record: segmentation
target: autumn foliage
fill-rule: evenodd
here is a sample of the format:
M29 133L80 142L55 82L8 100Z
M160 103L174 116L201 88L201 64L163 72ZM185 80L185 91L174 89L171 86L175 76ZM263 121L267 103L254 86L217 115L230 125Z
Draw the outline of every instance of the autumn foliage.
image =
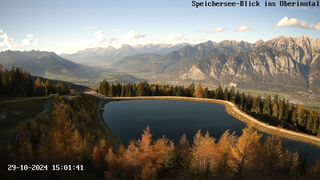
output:
M107 128L100 123L97 114L99 114L99 100L88 96L84 96L71 100L60 98L53 104L53 111L44 114L33 119L26 123L19 126L16 141L2 149L0 155L1 167L5 168L9 162L21 164L29 163L42 164L83 164L86 170L82 173L64 174L44 174L44 177L58 177L62 179L78 178L91 179L305 179L317 179L320 175L320 161L309 167L304 166L297 153L288 151L283 147L281 139L274 137L268 137L263 139L261 134L251 127L245 128L240 136L227 130L221 137L212 137L208 132L204 133L199 130L193 137L193 141L189 142L184 134L178 142L173 142L165 137L153 138L150 127L145 128L140 138L132 141L127 145L121 145Z
M121 146L117 151L110 149L105 159L109 167L105 173L107 179L126 179L126 177L132 177L136 179L157 179L165 176L178 179L193 178L220 178L224 179L239 178L261 178L271 175L276 178L295 178L299 176L299 158L297 153L292 153L284 149L281 143L281 140L274 137L268 137L266 141L262 142L260 133L251 128L244 129L242 135L239 137L228 131L223 134L218 141L216 140L207 133L203 134L199 130L194 137L193 143L190 145L185 136L182 137L178 145L175 146L173 143L164 137L154 141L149 128L146 128L139 141L132 141L127 147Z

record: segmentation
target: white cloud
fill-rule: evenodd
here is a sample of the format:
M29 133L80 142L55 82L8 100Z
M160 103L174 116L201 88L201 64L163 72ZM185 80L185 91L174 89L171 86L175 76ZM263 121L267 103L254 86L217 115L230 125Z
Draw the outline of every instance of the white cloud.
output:
M100 30L101 31L97 31L94 33L95 39L94 47L95 46L101 47L105 47L112 46L110 45L116 46L117 42L118 44L118 39L114 37L109 39L107 36L105 32Z
M96 42L96 45L101 46L108 46L109 42L107 38L107 36L105 32L103 31L96 31L94 34Z
M112 32L120 32L122 30L119 28L112 28Z
M2 42L0 41L0 46L1 50L17 49L18 48L25 46L33 46L38 44L39 43L39 39L34 37L32 34L28 33L24 39L19 43L15 42L13 38L11 37L1 29L0 30L0 39Z
M125 35L124 40L127 41L133 41L144 38L146 35L144 34L138 33L133 30L131 31L130 31Z
M224 32L226 30L221 27L219 27L217 28L213 31L218 32Z
M179 33L175 34L171 34L166 36L164 36L158 39L153 39L148 41L147 43L150 44L175 44L184 43L188 41L188 37L187 39L186 35Z
M118 42L118 38L114 37L113 36L110 40L109 38L109 44L116 44Z
M95 41L90 42L90 47L101 47L105 48L111 46L116 48L120 48L122 45L126 44L134 46L136 45L157 44L171 44L190 43L198 43L202 42L206 40L205 38L198 38L196 39L187 37L185 34L178 33L160 37L156 39L150 39L146 34L140 33L137 32L133 30L123 34L115 37L109 36L104 32L104 31L100 30L94 33ZM220 32L223 30L220 28L214 29L218 32Z
M12 37L11 37L1 29L0 32L0 39L2 39L2 42L0 42L0 48L3 50L13 49L13 48L17 47L17 43L14 41Z
M98 28L95 26L88 26L84 28L87 30L96 30Z
M217 27L219 28L216 28L212 30L204 29L200 30L201 32L210 34L214 33L218 33L226 31L225 30L225 29L221 27Z
M183 34L178 33L178 34L171 35L166 38L168 43L173 44L181 43L187 41L187 39L185 35Z
M317 30L320 30L320 22L318 23L313 27Z
M26 35L26 38L23 39L21 45L22 46L26 46L30 45L33 46L38 44L39 40L38 38L34 38L34 37L33 35L29 33L29 34Z
M242 26L236 29L237 32L247 32L252 30L253 29L248 26Z
M306 29L310 29L313 27L311 26L307 23L307 22L299 20L300 19L292 18L285 17L283 18L282 19L278 21L277 26L278 27L293 27Z
M95 43L94 43L90 46L99 47L106 47L110 46L117 47L121 47L121 45L126 44L143 44L144 42L144 37L147 35L139 33L138 33L132 30L133 31L130 31L121 37L120 38L116 37L108 37L105 31L99 30L94 33L95 39Z
M203 37L198 37L200 38L187 38L187 42L186 40L185 43L196 44L202 43L206 41L208 41L208 39Z

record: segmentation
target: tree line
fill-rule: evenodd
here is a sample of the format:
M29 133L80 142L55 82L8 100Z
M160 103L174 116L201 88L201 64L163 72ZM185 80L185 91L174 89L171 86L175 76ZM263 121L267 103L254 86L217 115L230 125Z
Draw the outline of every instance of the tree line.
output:
M0 146L0 179L17 179L21 178L21 173L17 172L8 173L7 168L8 164L43 164L48 165L50 170L52 164L70 164L72 165L81 164L88 170L94 171L91 154L96 144L104 142L107 147L117 147L118 143L116 139L109 129L105 125L100 122L99 115L99 99L92 97L87 97L83 96L70 99L62 96L52 96L52 110L41 114L24 123L20 123L16 129L16 139L12 142ZM25 178L28 179L56 179L60 173L51 171L43 172L28 172L23 173ZM83 179L83 174L90 176L84 179L94 179L91 175L95 177L95 173L90 172L68 172L66 177L61 179L76 177Z
M226 131L218 140L208 134L208 132L204 134L200 131L195 134L193 142L189 142L184 134L176 145L165 137L158 139L152 139L151 130L147 127L143 132L140 139L131 141L127 147L122 146L117 150L102 148L97 159L97 153L93 153L93 158L101 161L105 156L104 161L98 163L97 165L105 164L108 168L105 172L106 179L125 179L129 177L133 177L137 179L237 179L263 179L267 177L270 179L296 179L303 176L312 176L316 173L313 167L306 174L301 175L301 167L298 154L287 151L282 145L281 140L275 137L268 137L266 141L261 141L261 134L251 128L244 129L241 136L237 136L233 133Z
M98 85L97 92L107 96L117 96L121 97L140 96L183 96L190 97L207 98L225 100L232 102L245 112L265 122L275 126L280 126L284 128L309 134L320 136L320 114L318 111L310 110L301 105L291 104L287 99L280 98L276 94L273 98L269 95L263 97L259 95L253 96L244 92L239 92L233 87L229 88L225 87L224 90L220 85L215 89L204 88L200 85L195 86L192 82L188 87L167 85L151 84L145 82L130 84L119 84L109 83L104 80Z
M4 69L2 65L0 65L0 96L17 97L22 97L43 96L47 96L51 94L55 94L66 95L71 93L72 89L61 82L53 81L46 79L38 77L32 77L29 72L24 71L20 68L16 67L12 67L10 70Z
M188 141L184 134L176 144L165 137L153 139L150 127L145 128L140 138L130 142L128 146L121 145L109 129L101 123L98 116L100 100L93 96L81 95L72 99L57 97L54 101L53 110L34 118L18 126L16 140L0 149L0 162L1 166L0 177L7 178L21 178L21 174L17 173L1 175L6 168L8 164L84 164L84 172L73 172L61 173L49 171L45 172L25 172L23 178L66 179L166 179L262 179L266 178L273 179L311 179L320 177L320 161L309 167L304 166L297 153L290 152L283 147L281 139L274 137L269 137L265 140L261 139L262 135L250 127L244 129L242 135L238 136L231 132L227 131L218 139L200 131L195 134L192 142Z

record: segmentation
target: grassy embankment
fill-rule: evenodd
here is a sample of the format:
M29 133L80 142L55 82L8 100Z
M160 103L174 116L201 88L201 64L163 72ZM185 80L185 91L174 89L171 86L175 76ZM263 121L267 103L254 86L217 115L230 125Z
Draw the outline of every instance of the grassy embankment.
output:
M13 141L17 132L17 127L20 123L24 123L30 120L34 117L49 110L51 106L52 97L32 97L30 98L1 98L0 101L0 144L5 144Z
M23 124L28 122L34 120L35 117L39 117L44 114L52 112L54 103L58 98L60 96L54 95L51 96L43 97L14 98L0 98L0 145L3 145L14 142L18 132L18 128L19 124ZM97 103L91 103L91 107L86 107L92 110L96 111L96 116L91 120L97 120L104 129L113 143L117 145L119 144L119 139L113 134L111 130L104 121L101 111L106 101L95 97L84 95ZM82 98L78 96L63 96L64 99L69 102L75 102L76 98Z
M320 138L313 136L308 135L287 130L277 127L271 126L258 120L238 109L233 103L226 101L209 99L199 98L177 97L107 97L97 94L92 94L99 97L99 102L97 106L91 108L95 108L97 111L97 118L101 124L109 134L113 134L110 129L104 121L102 114L103 110L104 104L108 102L120 100L134 100L138 99L145 100L174 100L183 101L200 102L217 104L221 104L225 106L228 113L237 119L238 119L249 125L256 127L259 130L263 132L285 138L303 142L318 146L320 147ZM17 132L17 127L20 123L24 123L39 115L43 113L50 112L52 109L52 104L54 100L53 96L48 97L43 97L21 98L4 98L0 99L0 144L5 144L13 141ZM73 100L70 97L69 100Z

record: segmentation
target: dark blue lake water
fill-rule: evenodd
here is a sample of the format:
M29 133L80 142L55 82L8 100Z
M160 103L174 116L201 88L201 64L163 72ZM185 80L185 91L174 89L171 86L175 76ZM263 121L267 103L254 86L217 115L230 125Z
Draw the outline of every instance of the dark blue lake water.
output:
M105 106L104 114L104 120L114 133L119 136L124 144L128 144L131 139L139 139L144 128L150 126L154 139L164 135L175 142L177 142L183 134L186 134L190 142L194 139L192 138L199 129L203 132L209 131L210 135L217 139L227 130L234 131L237 135L241 135L242 129L246 127L246 124L234 118L227 113L224 106L220 105L204 103L187 102L167 100L133 100L129 101L120 101L107 103ZM313 161L316 159L320 159L320 148L307 144L285 139L284 144L286 148L292 151L296 151L300 154L301 158L307 158L308 161Z

